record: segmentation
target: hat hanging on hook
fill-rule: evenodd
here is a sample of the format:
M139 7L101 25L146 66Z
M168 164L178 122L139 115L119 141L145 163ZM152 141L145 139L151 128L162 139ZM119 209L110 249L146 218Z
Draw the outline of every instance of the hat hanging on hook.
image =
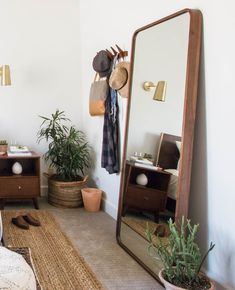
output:
M100 77L104 77L108 76L111 72L112 68L112 61L109 56L107 52L108 51L102 50L100 51L99 51L95 57L94 57L92 65L93 65L93 69L98 73Z
M116 43L117 50L119 51L117 51L112 47L110 47L112 51L112 53L110 50L106 49L106 51L110 59L111 59L112 61L117 54L117 59L118 59L122 58L124 62L126 56L127 57L128 55L128 51L122 50Z
M125 61L122 61L117 64L115 68L112 72L109 79L109 84L112 89L117 90L119 94L123 97L127 98L129 96L129 92L130 72L130 63Z

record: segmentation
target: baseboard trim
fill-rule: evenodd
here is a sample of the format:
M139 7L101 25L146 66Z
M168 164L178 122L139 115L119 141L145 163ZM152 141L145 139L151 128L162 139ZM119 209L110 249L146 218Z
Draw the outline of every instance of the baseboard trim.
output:
M41 196L43 197L47 196L48 190L48 186L46 185L41 185Z
M104 211L108 214L113 218L116 220L117 220L117 213L118 211L115 205L109 201L103 198L102 199L102 207L103 211Z
M108 214L113 218L116 220L117 220L117 216L118 210L116 206L114 204L107 200L103 198L102 199L102 210L106 212ZM46 197L48 192L48 186L46 185L41 185L41 195L42 197Z

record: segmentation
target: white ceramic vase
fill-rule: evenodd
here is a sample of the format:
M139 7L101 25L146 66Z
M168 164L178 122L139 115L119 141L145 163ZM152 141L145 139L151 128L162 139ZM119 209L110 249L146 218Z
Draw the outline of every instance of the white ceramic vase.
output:
M142 173L143 174L139 174L136 178L136 182L138 185L142 185L143 186L147 185L148 181L148 179L146 175Z
M12 167L12 170L13 174L21 174L23 169L21 164L19 162L15 162Z

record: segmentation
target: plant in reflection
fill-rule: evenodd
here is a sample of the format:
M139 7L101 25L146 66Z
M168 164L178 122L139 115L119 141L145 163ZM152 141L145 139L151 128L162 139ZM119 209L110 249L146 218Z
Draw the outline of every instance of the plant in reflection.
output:
M202 266L209 252L214 248L215 244L211 243L209 248L203 256L195 240L199 225L191 225L190 219L185 221L184 217L183 217L180 224L177 224L170 219L168 223L170 232L167 243L163 243L161 238L153 239L155 233L148 228L147 229L146 234L147 238L150 243L148 249L149 253L155 257L160 257L164 267L162 273L163 278L174 285L188 289L209 289L211 286L209 279L200 272Z

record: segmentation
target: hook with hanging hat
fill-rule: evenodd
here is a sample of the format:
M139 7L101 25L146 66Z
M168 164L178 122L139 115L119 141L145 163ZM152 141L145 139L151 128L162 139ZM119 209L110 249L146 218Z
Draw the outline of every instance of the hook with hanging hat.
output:
M123 58L123 61L127 55L128 57L128 51L126 51L122 50L116 43L116 46L119 52L119 58Z
M108 55L108 57L112 60L114 57L112 53L107 49L106 50L106 51Z
M111 46L111 50L113 51L114 56L115 56L119 53Z
M118 53L113 47L111 47L112 53L110 50L106 49L106 51L110 59L113 60L114 58ZM119 56L118 57L119 59Z
M127 55L128 57L128 51L123 50L116 44L117 49L118 51L115 50L112 46L110 47L112 51L112 53L110 50L106 49L106 51L110 59L113 60L116 55L118 59L122 58L124 60Z

